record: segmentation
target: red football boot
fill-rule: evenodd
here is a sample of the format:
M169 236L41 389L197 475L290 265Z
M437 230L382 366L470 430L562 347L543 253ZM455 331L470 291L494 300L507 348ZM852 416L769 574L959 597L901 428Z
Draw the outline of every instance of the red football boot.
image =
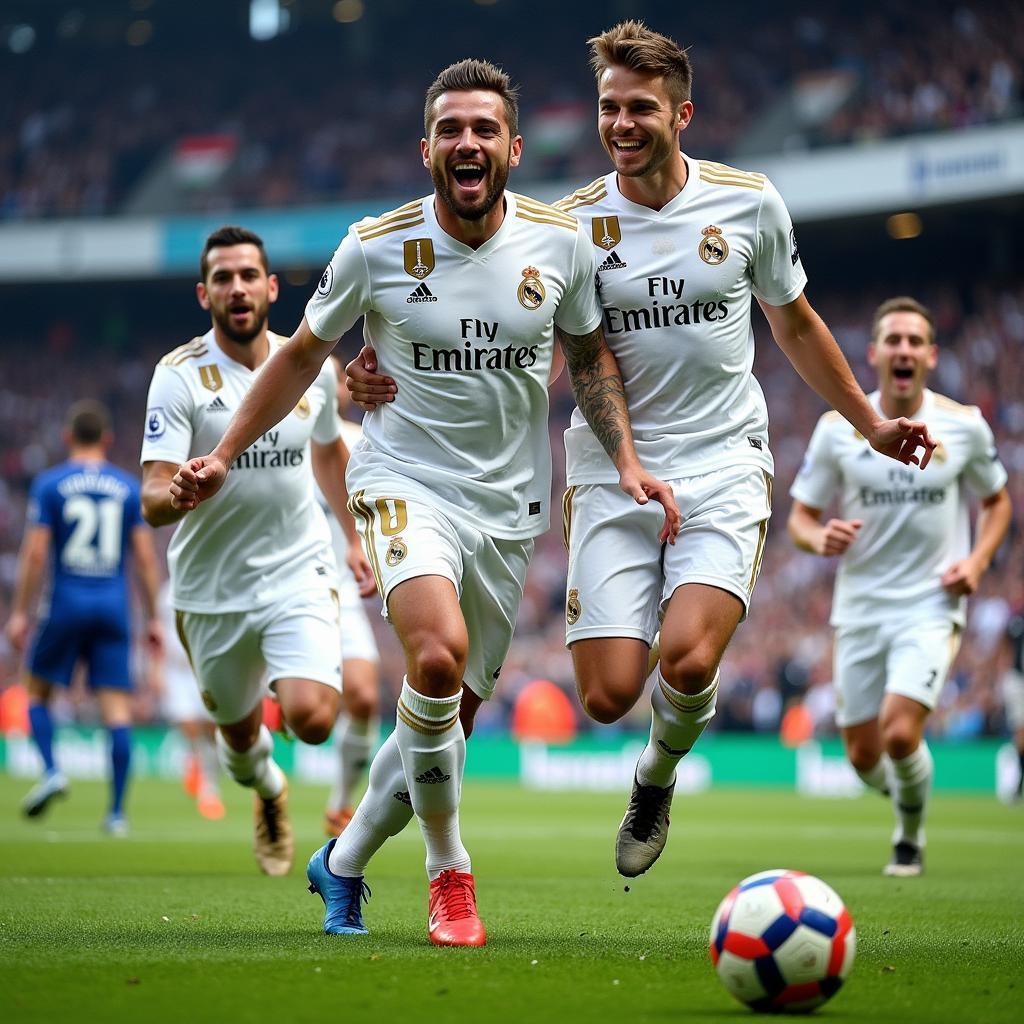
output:
M485 930L476 908L474 875L449 869L444 871L430 883L428 930L430 940L434 945L451 946L484 946L486 941Z

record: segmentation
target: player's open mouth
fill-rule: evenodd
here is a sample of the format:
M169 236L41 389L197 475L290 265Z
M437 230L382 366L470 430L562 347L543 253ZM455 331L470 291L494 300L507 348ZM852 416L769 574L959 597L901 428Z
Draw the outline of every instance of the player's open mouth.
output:
M465 189L469 190L477 188L485 177L485 169L482 165L472 162L460 162L453 165L452 173L458 185Z
M230 312L233 318L240 319L246 317L251 313L252 309L250 306L244 305L236 305L230 307Z
M632 153L638 151L646 146L646 140L636 139L614 139L611 144L617 151L625 153Z
M893 377L899 380L912 380L914 376L914 371L912 367L894 367L892 371Z

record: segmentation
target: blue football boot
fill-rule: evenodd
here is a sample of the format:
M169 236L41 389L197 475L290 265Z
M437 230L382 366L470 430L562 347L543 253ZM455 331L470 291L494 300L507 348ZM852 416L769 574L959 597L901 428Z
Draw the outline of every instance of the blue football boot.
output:
M331 839L311 856L307 866L307 876L310 892L320 895L325 905L324 930L326 934L353 935L368 935L368 930L363 923L360 904L367 901L371 893L362 876L342 877L333 873L328 866L328 859L337 839Z

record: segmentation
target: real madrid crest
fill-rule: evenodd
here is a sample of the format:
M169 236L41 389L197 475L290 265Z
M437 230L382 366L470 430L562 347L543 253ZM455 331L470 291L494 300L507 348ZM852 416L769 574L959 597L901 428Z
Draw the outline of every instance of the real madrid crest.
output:
M571 588L568 593L566 605L566 620L569 625L574 625L580 617L582 611L579 599L579 592L577 588Z
M722 234L722 229L714 225L710 225L702 229L703 238L698 247L698 253L701 259L706 263L713 266L721 264L729 256L729 246Z
M524 280L519 284L518 293L518 300L523 307L530 310L537 310L544 301L546 294L545 289L540 279L540 271L531 265L521 270Z
M307 396L303 395L293 410L300 419L305 419L309 417L311 413L311 406Z
M390 540L388 545L385 558L387 565L393 567L399 564L406 556L408 552L407 546L400 537L395 537Z

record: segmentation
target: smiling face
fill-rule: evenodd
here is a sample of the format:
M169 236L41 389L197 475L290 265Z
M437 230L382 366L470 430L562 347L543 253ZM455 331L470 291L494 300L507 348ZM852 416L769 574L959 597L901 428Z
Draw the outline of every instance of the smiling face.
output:
M689 123L693 110L692 102L673 103L662 77L647 75L621 65L612 64L599 77L599 134L618 174L624 177L644 177L655 173L665 165L679 149L678 135Z
M868 362L878 373L879 389L885 404L913 411L918 407L928 374L936 366L938 354L928 321L920 314L907 311L886 313L878 322L874 338L868 348Z
M197 284L197 296L201 306L209 311L216 325L228 339L239 344L249 344L265 329L270 305L278 297L278 284L276 276L267 274L259 248L255 245L247 243L213 248L208 251L206 280Z
M421 151L424 164L430 171L438 196L456 217L468 221L480 220L492 210L503 194L511 167L518 166L522 144L521 136L511 137L503 101L497 93L485 90L443 92L434 103L429 139L421 140Z

